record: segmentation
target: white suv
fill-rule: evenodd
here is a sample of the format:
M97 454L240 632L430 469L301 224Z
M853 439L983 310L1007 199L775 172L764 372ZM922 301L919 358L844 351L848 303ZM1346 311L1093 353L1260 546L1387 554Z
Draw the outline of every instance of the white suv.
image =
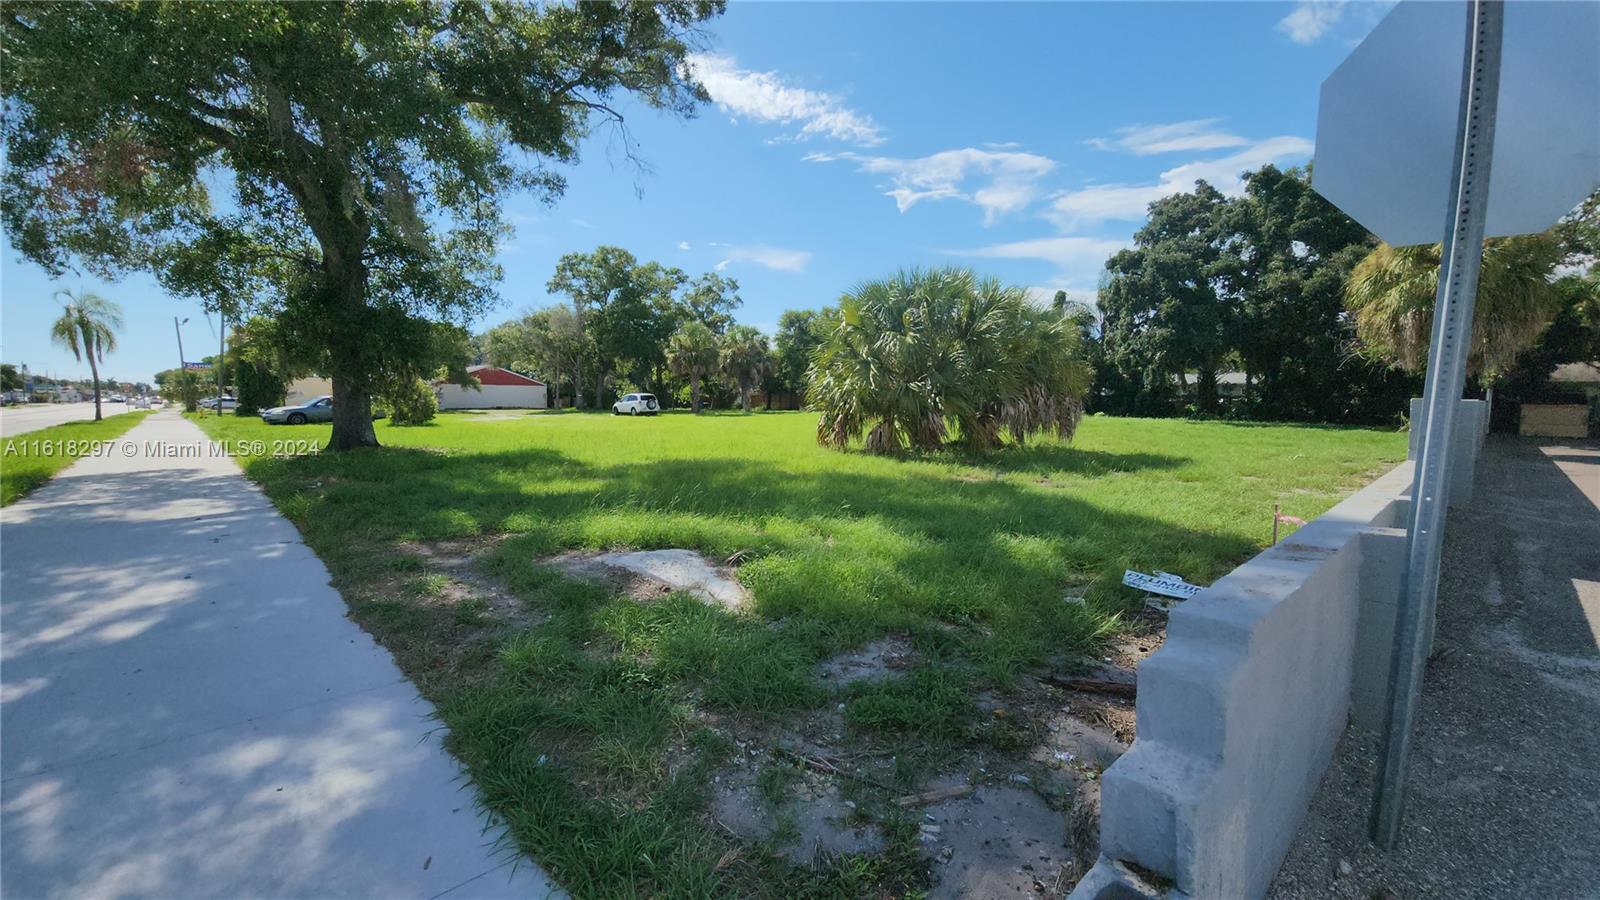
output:
M645 393L629 393L624 396L613 405L614 415L656 415L660 409L658 401L654 395Z

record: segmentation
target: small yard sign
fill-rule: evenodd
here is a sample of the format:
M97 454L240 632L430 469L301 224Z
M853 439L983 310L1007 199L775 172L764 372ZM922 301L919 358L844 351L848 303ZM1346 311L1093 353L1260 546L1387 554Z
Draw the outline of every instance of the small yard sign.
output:
M1201 586L1185 582L1181 577L1170 573L1160 572L1150 575L1126 569L1122 582L1126 586L1154 594L1182 599L1189 599L1205 589Z

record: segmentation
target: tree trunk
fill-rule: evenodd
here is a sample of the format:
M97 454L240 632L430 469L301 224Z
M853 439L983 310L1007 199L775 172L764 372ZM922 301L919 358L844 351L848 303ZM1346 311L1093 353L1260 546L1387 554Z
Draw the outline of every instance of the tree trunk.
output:
M584 404L584 370L585 366L582 351L584 334L583 307L581 303L574 301L574 309L579 353L576 363L574 384L575 410L581 410L586 408Z
M691 402L692 412L697 415L701 412L701 378L698 372L691 372Z
M740 386L740 398L742 411L747 414L751 412L751 402L750 404L751 388L741 383Z
M326 449L340 451L363 447L379 447L373 424L370 393L358 388L354 380L347 376L335 375L332 381L333 392L332 435Z
M366 270L360 262L355 261L329 271L330 283L327 289L339 292L338 304L341 314L329 337L332 368L332 434L325 450L336 451L379 446L374 430L371 406L371 375L362 357L361 346L366 330L365 314ZM347 253L343 259L360 260L360 253Z
M90 345L88 358L91 369L95 407L95 421L102 421L101 400L100 383L93 345Z
M1197 373L1196 386L1196 405L1198 410L1206 414L1215 414L1219 406L1217 376L1215 368L1210 366L1199 369Z

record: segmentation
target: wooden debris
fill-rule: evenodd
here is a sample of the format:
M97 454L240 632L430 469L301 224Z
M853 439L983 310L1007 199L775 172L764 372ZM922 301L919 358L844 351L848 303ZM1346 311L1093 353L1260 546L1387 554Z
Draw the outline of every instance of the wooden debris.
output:
M956 786L931 790L895 798L893 802L898 806L903 807L919 806L970 795L974 789L971 784Z
M1110 695L1132 700L1136 698L1137 688L1136 683L1132 683L1090 678L1076 678L1052 674L1045 676L1045 680L1052 684L1072 690Z
M821 774L847 777L891 794L894 789L890 786L859 773L852 772L823 757L814 757L779 746L774 746L772 751Z

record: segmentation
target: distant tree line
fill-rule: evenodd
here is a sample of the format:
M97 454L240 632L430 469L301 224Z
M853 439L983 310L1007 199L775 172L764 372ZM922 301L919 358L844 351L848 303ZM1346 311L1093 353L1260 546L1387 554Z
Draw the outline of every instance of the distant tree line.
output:
M606 408L616 396L632 391L652 392L669 405L703 408L735 405L749 411L759 391L767 405L799 406L804 400L805 371L817 339L813 332L816 312L786 311L773 341L752 326L735 323L734 312L743 304L737 280L712 271L693 278L677 268L639 259L623 248L603 245L588 253L569 253L560 259L546 289L570 301L531 311L475 337L477 355L487 363L537 375L550 385L553 406L570 403L580 409Z
M1201 180L1192 191L1152 202L1147 223L1134 234L1134 246L1109 258L1096 310L1081 314L1096 375L1089 408L1113 414L1225 416L1230 418L1363 424L1398 423L1420 387L1436 284L1438 248L1389 248L1311 189L1308 171L1267 166L1245 176L1245 192L1231 199ZM1555 356L1582 355L1581 346L1595 344L1596 203L1592 197L1579 211L1546 234L1488 241L1474 332L1473 368L1480 388L1530 377L1517 365L1518 356L1552 340L1567 349L1539 355L1547 377ZM1221 381L1229 376L1244 382L1225 392Z
M1395 420L1416 388L1416 380L1389 364L1362 356L1343 301L1350 272L1378 243L1367 231L1312 191L1305 173L1268 166L1247 175L1243 195L1230 199L1202 180L1193 190L1152 202L1147 223L1134 234L1135 246L1109 258L1099 297L1101 320L1092 348L1097 373L1090 409L1124 415L1222 415L1250 419L1366 423ZM1225 401L1219 380L1226 373L1244 374L1242 396Z
M784 311L773 339L732 317L742 303L737 282L712 272L692 280L678 269L638 260L622 248L603 246L591 252L565 255L546 288L571 299L495 326L475 339L482 358L488 363L538 375L550 385L556 406L569 396L579 408L604 408L612 398L630 391L649 391L668 403L693 409L736 404L748 413L759 390L767 403L819 410L818 442L841 449L861 439L867 450L885 454L953 447L982 452L1044 432L1070 438L1079 420L1092 372L1084 346L1086 323L1076 310L1032 304L1027 291L960 269L910 270L848 290L831 308Z

